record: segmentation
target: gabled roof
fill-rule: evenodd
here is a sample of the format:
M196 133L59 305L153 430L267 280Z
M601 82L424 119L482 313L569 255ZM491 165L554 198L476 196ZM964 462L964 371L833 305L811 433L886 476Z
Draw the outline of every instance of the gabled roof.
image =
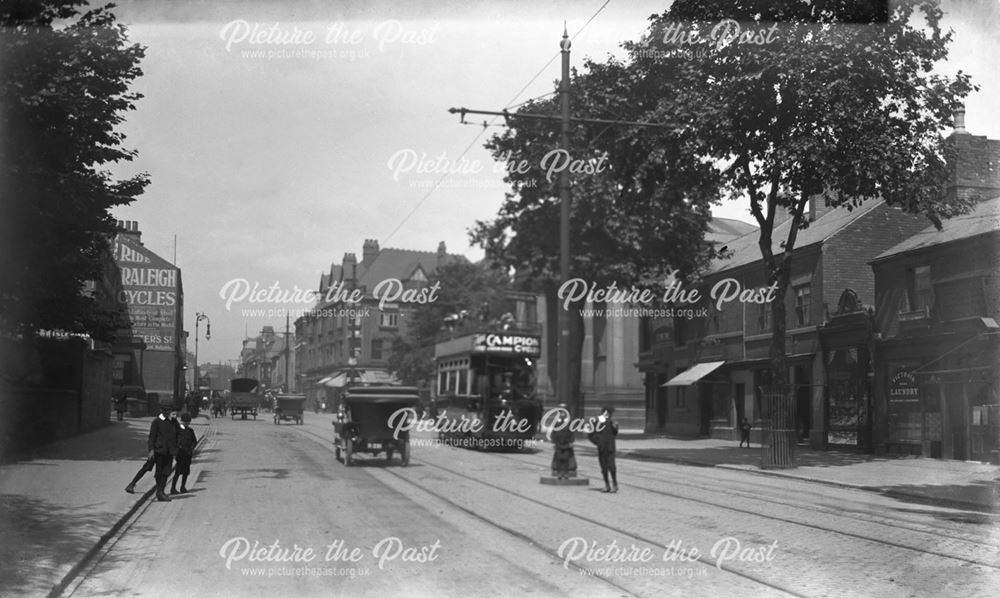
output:
M892 256L961 240L984 234L1000 231L1000 196L977 204L970 213L958 216L942 221L942 230L938 231L933 225L926 228L887 250L872 260L874 262L886 259Z
M438 263L438 254L434 252L419 251L390 248L385 248L380 250L378 254L368 267L363 270L359 263L359 285L364 285L370 291L378 284L384 280L392 278L407 280L419 266L426 275L430 275L436 270ZM448 254L444 263L452 263L464 257Z
M165 269L176 269L176 266L146 247L136 237L126 234L118 233L115 238L115 258L120 266L136 266Z
M798 250L824 242L865 214L884 204L883 200L871 200L863 203L861 207L850 209L846 206L837 207L823 214L810 224L808 228L798 231L795 247ZM706 273L716 273L755 263L763 259L758 245L759 231L755 229L749 233L725 243L732 256L727 259L714 259ZM772 235L772 250L777 254L782 252L781 244L787 237L791 224L791 218L775 225Z

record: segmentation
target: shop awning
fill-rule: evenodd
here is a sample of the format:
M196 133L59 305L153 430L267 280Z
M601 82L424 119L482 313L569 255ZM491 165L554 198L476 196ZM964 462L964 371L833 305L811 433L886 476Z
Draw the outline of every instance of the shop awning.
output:
M347 382L347 377L345 373L341 372L327 379L323 384L328 387L333 388L340 388L345 386Z
M724 364L724 361L706 362L696 364L689 369L679 374L660 387L685 386L689 386L693 384L709 374Z

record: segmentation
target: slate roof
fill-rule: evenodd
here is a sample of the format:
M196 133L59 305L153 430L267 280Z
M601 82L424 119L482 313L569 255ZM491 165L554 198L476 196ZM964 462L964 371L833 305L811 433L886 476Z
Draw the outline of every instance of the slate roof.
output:
M383 280L394 278L405 281L411 278L418 269L423 271L425 276L430 277L438 266L438 253L434 251L422 251L393 248L381 248L371 263L366 268L359 259L357 266L357 284L366 288L368 294ZM343 269L343 265L333 264L329 273L321 274L320 291L324 292L333 284L351 275ZM445 263L449 264L467 260L464 256L453 254L446 254Z
M798 231L795 247L798 250L826 241L865 214L884 204L883 200L871 200L864 203L861 207L850 209L845 206L832 209L811 222L808 228ZM716 273L759 262L763 260L758 245L759 233L756 228L751 232L725 243L731 253L730 258L713 260L706 273ZM780 244L786 239L791 225L791 218L775 225L772 235L772 249L776 254L782 251Z
M1000 231L1000 197L992 199L978 203L970 213L942 221L942 230L938 231L933 225L926 228L887 250L874 258L873 263L904 253L957 241L984 234Z

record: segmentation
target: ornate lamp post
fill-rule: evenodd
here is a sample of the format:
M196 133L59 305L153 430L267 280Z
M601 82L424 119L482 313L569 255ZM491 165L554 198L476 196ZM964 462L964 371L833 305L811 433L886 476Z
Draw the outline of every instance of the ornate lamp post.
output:
M199 327L200 321L207 320L206 329L206 340L210 340L210 320L208 316L201 312L196 312L196 323L195 346L193 372L193 389L197 394L198 384L198 355Z

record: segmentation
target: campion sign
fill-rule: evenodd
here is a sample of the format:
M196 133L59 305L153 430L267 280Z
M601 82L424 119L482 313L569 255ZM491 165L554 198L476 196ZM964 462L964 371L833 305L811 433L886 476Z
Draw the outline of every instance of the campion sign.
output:
M540 357L540 337L531 335L496 333L475 334L473 341L472 353L485 354L515 354L530 357Z
M121 272L122 288L118 298L120 304L127 306L133 337L145 341L148 350L175 350L179 304L179 270L174 266L146 248L136 239L123 235L118 235L115 240L114 255Z

